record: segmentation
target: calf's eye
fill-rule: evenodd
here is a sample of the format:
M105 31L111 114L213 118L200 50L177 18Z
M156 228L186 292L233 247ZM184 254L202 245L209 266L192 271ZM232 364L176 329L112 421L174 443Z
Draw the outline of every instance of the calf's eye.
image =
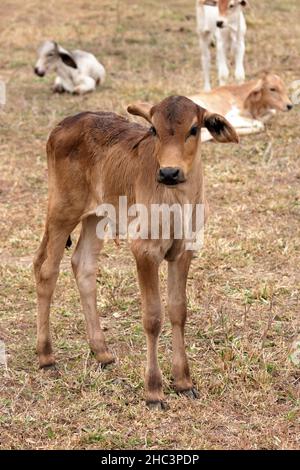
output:
M157 134L157 132L154 126L150 127L150 133L154 136L158 135Z
M272 92L276 92L278 90L275 88L270 88L271 93Z
M198 130L198 126L193 126L190 130L188 137L193 136L197 136Z

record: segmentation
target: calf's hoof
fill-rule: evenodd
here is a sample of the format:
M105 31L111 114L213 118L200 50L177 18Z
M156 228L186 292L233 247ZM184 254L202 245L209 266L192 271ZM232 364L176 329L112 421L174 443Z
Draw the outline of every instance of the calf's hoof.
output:
M40 367L41 370L46 371L57 371L58 369L57 365L55 364L57 363L53 363L53 364L46 365L42 367Z
M109 352L106 352L102 353L94 353L97 360L101 369L105 369L107 365L114 363L115 361L115 357Z
M65 90L62 85L54 85L52 89L53 93L56 93L61 94L65 92Z
M193 387L193 388L186 390L178 391L178 394L182 395L194 400L194 399L198 399L200 396L199 392Z
M39 367L40 369L44 369L46 370L55 368L56 366L55 367L56 362L54 357L52 354L46 355L39 355Z
M62 374L57 365L56 364L52 364L44 367L41 369L40 370L44 372L45 377L50 378L50 377L56 379L54 378L59 378Z
M165 411L170 407L162 400L158 400L160 401L146 401L146 406L149 410L154 411L158 410L159 411Z

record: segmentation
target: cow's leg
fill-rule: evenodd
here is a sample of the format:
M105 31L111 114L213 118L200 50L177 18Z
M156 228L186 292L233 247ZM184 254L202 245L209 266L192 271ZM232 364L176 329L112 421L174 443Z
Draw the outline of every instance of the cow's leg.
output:
M66 91L63 85L63 79L62 81L61 77L57 76L55 79L55 81L52 89L54 93L64 93Z
M263 131L265 126L264 126L263 122L245 117L237 115L235 116L226 116L226 117L230 123L235 129L238 135L246 135L251 134L258 133Z
M83 94L94 91L96 88L96 81L91 77L86 76L88 77L83 77L80 81L74 88L73 94L79 94L77 95Z
M61 223L52 222L47 224L43 239L34 260L34 267L37 289L38 305L37 328L37 351L39 359L39 363L41 368L53 365L55 362L52 347L49 322L50 309L50 305L58 276L60 262L63 255L67 239L74 228L76 224L65 224L63 227Z
M229 75L229 70L227 64L226 54L228 41L226 31L225 33L217 29L216 35L217 53L217 62L218 72L219 84L220 86L225 85L228 79Z
M237 81L241 83L245 81L244 59L245 51L245 45L244 38L243 36L239 36L236 41L235 46L235 77Z
M136 258L137 270L141 294L143 319L143 326L145 331L147 344L147 361L145 379L146 401L147 405L152 408L164 408L163 398L164 399L162 384L162 374L158 362L158 340L162 325L162 314L159 287L159 263L149 255L147 251L138 250L138 243L132 245L132 250Z
M192 398L197 398L198 394L194 388L190 375L188 361L185 349L184 332L187 314L186 295L186 285L188 273L193 253L192 251L185 251L177 260L168 262L168 312L172 327L172 340L173 354L172 369L174 381L174 385L177 392L183 393Z
M211 60L210 45L211 37L209 32L202 32L200 33L199 34L199 42L201 53L201 58L202 68L204 83L204 90L207 91L211 90L210 78Z
M90 216L83 220L81 234L74 253L72 257L72 267L80 294L84 314L86 322L89 345L97 360L101 365L105 365L114 362L114 357L109 351L106 344L103 332L101 328L99 316L97 312L96 294L97 286L96 284L98 255L103 245L103 240L98 239L96 232L96 226L99 219L95 216Z

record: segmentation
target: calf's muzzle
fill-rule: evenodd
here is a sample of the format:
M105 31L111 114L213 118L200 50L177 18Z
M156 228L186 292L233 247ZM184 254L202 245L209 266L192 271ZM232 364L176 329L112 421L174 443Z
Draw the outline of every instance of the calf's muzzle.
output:
M34 69L34 73L40 77L43 77L45 74L45 72L38 69L40 68L36 67Z
M159 169L157 177L157 181L166 185L172 186L176 185L185 181L185 178L183 172L180 168L176 167L164 167Z

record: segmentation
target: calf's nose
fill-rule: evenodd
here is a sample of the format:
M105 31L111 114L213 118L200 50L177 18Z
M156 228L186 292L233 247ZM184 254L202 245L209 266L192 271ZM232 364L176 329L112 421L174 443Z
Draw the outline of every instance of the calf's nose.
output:
M35 67L34 69L34 73L39 76L42 77L45 75L45 72L39 70L38 67Z
M181 174L181 172L179 168L167 167L160 168L160 169L158 173L158 181L164 184L169 185L175 185L182 181Z
M293 109L293 105L291 104L287 104L287 110L289 111Z
M223 28L224 24L224 21L220 20L219 19L216 23L217 27L219 28Z

